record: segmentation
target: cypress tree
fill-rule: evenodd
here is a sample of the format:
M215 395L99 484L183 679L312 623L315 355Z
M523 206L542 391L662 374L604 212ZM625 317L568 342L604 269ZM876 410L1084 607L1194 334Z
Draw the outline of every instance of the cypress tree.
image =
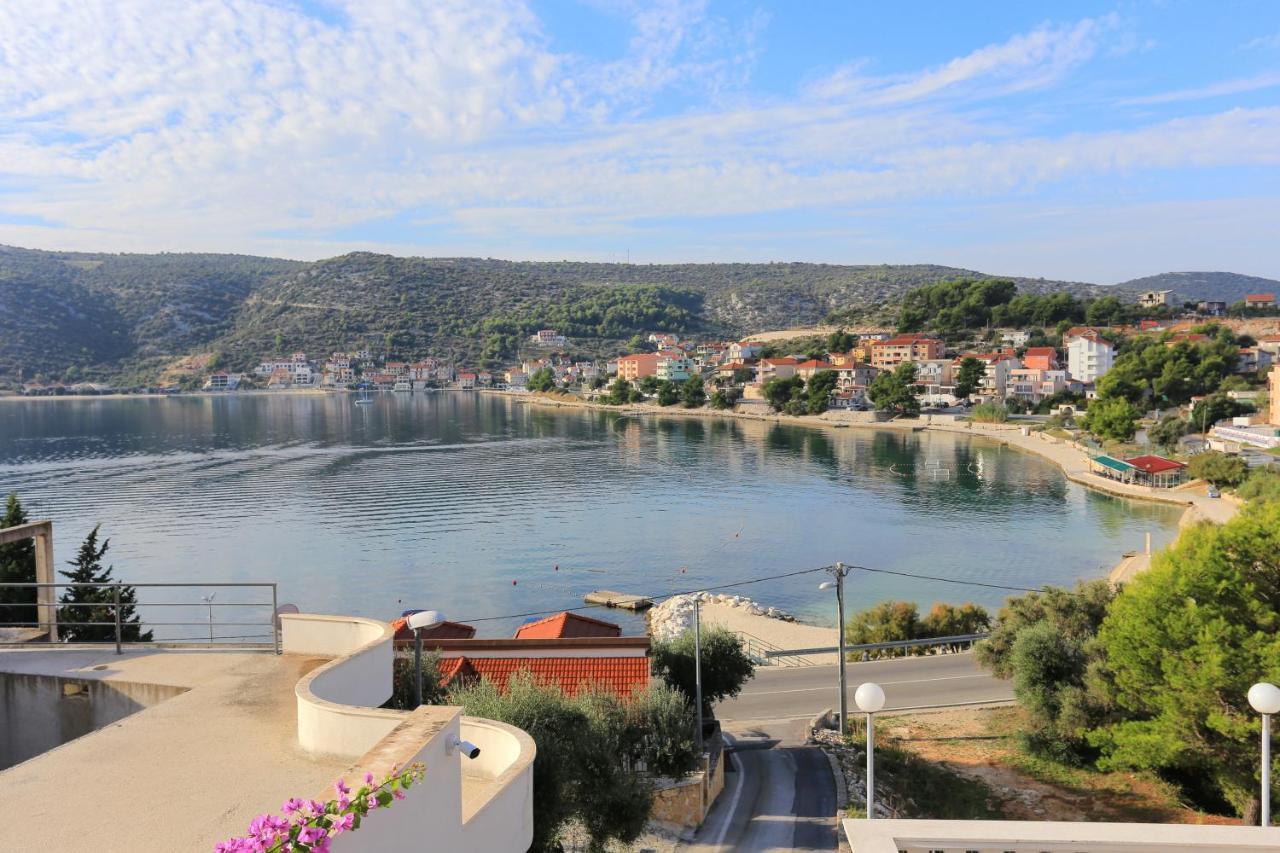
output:
M34 541L30 539L0 546L0 627L18 625L35 625L38 621L36 608L37 590L33 587L6 587L1 584L14 583L34 583L36 579ZM7 497L4 514L0 521L0 529L26 524L29 519L16 494L11 492Z
M72 587L67 588L59 600L58 617L60 637L66 642L113 642L115 638L115 593L112 587ZM97 544L100 525L96 525L79 548L76 559L68 562L73 570L59 572L72 583L113 583L113 566L102 567L102 559L109 547L109 539ZM121 639L126 642L148 642L152 640L152 631L141 631L140 617L136 613L136 588L122 584L119 588Z

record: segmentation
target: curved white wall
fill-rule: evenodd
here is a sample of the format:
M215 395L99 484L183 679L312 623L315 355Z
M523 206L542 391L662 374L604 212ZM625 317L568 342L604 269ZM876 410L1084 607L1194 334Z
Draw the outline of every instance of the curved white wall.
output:
M387 623L356 617L303 614L282 614L282 650L287 654L316 655L336 658L309 673L296 686L299 742L307 751L352 756L363 755L405 718L404 714L379 708L392 694L393 631Z

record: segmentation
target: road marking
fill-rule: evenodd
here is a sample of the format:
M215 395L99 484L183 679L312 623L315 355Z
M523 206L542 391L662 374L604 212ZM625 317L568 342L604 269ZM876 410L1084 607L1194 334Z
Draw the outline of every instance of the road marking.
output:
M745 773L742 762L735 760L738 766L734 791L729 803L728 810L715 843L717 848L722 846L728 830L736 813L738 803L743 787ZM722 754L721 760L726 761L733 757L727 751Z
M883 686L914 684L943 681L982 678L992 678L985 674L971 674L973 675L946 676L922 679L916 679L900 681L890 681L876 682ZM829 684L819 687L786 689L782 690L742 692L741 697L770 695L824 691L833 689Z

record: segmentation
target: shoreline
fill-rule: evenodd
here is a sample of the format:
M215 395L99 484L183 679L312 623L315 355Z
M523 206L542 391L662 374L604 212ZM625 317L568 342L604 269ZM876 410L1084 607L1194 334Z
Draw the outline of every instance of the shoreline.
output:
M1068 480L1112 496L1180 506L1190 509L1197 508L1211 500L1186 486L1170 489L1159 489L1123 484L1089 474L1087 455L1073 444L1034 432L1024 437L1021 425L1015 423L993 424L932 420L934 416L873 422L810 416L797 416L774 413L762 414L734 410L690 409L633 404L618 406L530 393L482 390L481 393L512 397L532 405L607 411L629 416L650 415L666 417L714 418L765 422L824 429L890 430L900 432L920 432L927 431L982 438L1035 455L1055 464ZM1236 505L1216 498L1222 504L1209 504L1211 511L1200 511L1205 519L1222 522L1235 514ZM1212 511L1218 505L1232 507L1228 514Z

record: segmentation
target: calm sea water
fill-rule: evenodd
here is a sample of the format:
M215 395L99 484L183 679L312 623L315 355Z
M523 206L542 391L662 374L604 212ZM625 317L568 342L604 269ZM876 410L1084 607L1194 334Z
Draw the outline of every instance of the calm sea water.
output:
M372 406L356 407L348 396L256 395L160 399L11 401L0 403L0 491L18 491L34 518L54 519L58 562L69 559L92 525L101 521L117 576L128 581L279 581L282 599L309 611L354 613L388 618L411 606L438 608L459 620L507 617L481 623L483 635L506 636L524 612L580 605L583 593L599 587L654 595L825 565L836 562L1018 586L1067 583L1103 574L1123 551L1140 549L1146 531L1161 545L1175 533L1177 509L1110 498L1069 482L1048 462L982 440L942 434L813 429L752 422L546 409L498 395L458 393L381 394ZM999 604L1007 592L860 572L850 577L850 608L889 597ZM807 575L745 587L737 591L821 622L834 620L834 602L815 587L824 577ZM142 602L160 598L144 589Z

